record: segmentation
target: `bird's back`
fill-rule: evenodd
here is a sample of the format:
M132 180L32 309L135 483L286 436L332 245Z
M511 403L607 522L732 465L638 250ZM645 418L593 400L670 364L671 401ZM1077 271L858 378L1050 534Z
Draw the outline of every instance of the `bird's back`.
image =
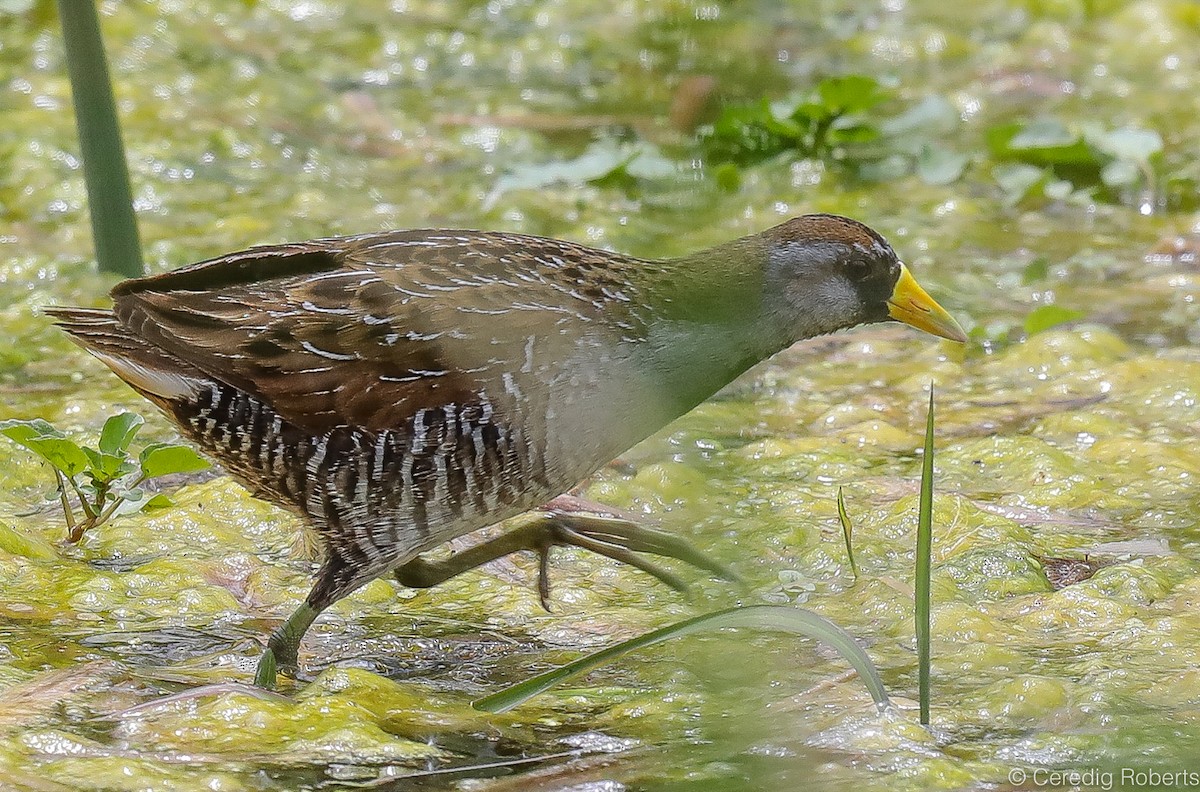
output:
M638 269L655 265L556 240L483 232L406 231L254 249L115 287L113 313L57 308L59 323L131 385L161 406L187 434L258 495L312 517L329 545L370 576L451 538L527 510L569 488L681 411L659 400L654 377L637 364L654 319L636 285Z

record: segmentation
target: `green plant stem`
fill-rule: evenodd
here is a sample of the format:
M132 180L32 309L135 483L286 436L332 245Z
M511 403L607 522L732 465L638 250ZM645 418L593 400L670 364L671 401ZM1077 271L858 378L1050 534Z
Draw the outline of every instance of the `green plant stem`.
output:
M64 474L57 469L53 469L57 480L61 506L64 513L64 518L69 531L73 531L75 527L75 521L73 512L66 489L67 486Z
M98 526L106 522L123 502L127 499L123 496L115 496L111 504L101 511L92 527ZM133 489L141 485L147 478L143 475L136 479L128 488Z
M85 515L89 521L94 521L97 515L92 508L88 500L78 484L73 477L66 477L66 479L71 485L80 502L81 507Z
M93 0L57 0L65 45L66 59L76 117L96 255L100 270L132 277L143 274L143 262L127 168L97 13Z
M931 383L925 438L919 504L915 567L915 625L918 665L918 685L920 721L924 726L930 724L930 623L933 481L933 469L934 395Z
M64 518L69 530L75 528L75 522L73 514L73 510L70 505L66 489L65 477L61 471L55 469L54 471L57 481L60 498L60 502L64 513Z

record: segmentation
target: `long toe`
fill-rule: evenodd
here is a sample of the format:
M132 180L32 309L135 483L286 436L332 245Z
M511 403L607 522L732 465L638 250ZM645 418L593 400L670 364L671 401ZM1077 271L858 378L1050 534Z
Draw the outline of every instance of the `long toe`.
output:
M672 558L712 573L720 578L741 584L742 580L731 568L679 537L663 531L645 527L622 517L612 517L606 513L573 512L553 512L553 519L556 524L575 533L606 545L622 548L632 553L647 553Z

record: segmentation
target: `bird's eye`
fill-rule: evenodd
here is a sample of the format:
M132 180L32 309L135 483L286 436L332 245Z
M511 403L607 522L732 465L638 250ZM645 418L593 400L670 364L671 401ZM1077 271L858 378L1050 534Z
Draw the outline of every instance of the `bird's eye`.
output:
M854 280L864 280L870 275L871 269L870 262L864 259L856 259L849 259L846 267L848 276Z

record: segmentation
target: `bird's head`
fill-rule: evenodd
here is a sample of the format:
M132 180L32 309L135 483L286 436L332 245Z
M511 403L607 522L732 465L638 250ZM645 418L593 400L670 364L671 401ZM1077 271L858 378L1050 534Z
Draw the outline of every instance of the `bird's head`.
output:
M765 287L768 309L789 326L796 339L815 336L866 323L895 320L953 341L966 342L966 335L956 321L921 288L884 238L860 222L836 215L814 214L797 217L760 234L766 245Z

